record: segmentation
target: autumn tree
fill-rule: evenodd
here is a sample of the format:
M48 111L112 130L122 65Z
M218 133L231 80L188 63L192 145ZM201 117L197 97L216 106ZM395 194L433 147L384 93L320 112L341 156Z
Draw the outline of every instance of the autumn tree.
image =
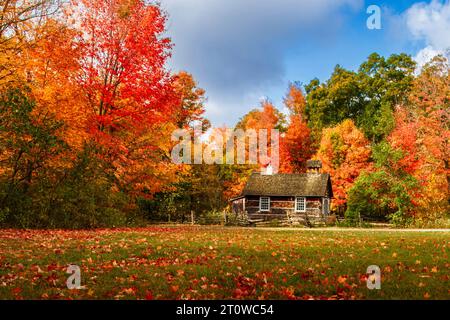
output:
M429 167L433 167L438 173L446 175L447 183L447 189L450 195L450 92L450 72L449 61L444 57L438 56L424 67L421 73L414 81L414 87L410 97L410 102L415 113L416 111L422 126L423 141L428 153L432 158L427 160L435 162Z
M56 0L29 0L25 1L11 0L1 0L0 3L1 12L0 19L0 37L4 40L10 39L16 36L23 35L23 32L33 27L34 20L39 20L49 16L56 12L59 8L61 2Z
M370 166L371 149L368 141L360 130L355 125L352 120L345 120L340 124L332 128L325 129L316 158L322 161L324 172L331 174L333 181L333 190L335 198L332 203L336 207L345 206L347 202L348 192L363 170L370 170Z
M304 94L300 83L290 83L288 91L284 99L284 103L290 112L291 115L301 116L304 121L305 119L306 103L306 99Z
M145 211L148 218L152 220L169 220L186 221L193 209L198 215L208 211L223 209L225 203L222 198L224 185L219 165L193 164L182 164L177 166L176 171L169 171L176 173L176 178L172 177L170 182L162 176L159 181L166 183L166 187L155 193L153 198L139 201L141 208ZM210 129L210 123L205 117L205 90L199 87L193 76L183 70L174 76L173 87L175 99L174 111L169 122L165 124L167 132L160 132L161 137L168 136L173 130L181 128L189 131L192 135L200 134L193 129L201 128L202 132ZM173 146L169 142L166 146Z
M262 129L277 129L281 131L285 131L285 127L286 123L285 117L269 100L265 100L260 103L260 108L253 109L240 119L236 126L236 129L253 129L257 130Z
M60 1L56 0L29 0L25 1L11 0L0 0L0 87L4 84L8 87L13 83L18 84L26 80L26 74L20 71L20 67L27 63L27 58L23 51L33 45L34 35L34 29L46 21L47 18L57 13L60 7Z
M32 95L36 102L36 107L40 112L52 114L66 125L57 133L72 149L73 154L79 152L84 144L88 140L89 110L86 97L82 94L82 87L77 80L81 72L80 60L82 56L81 47L73 40L80 34L75 30L71 29L61 22L53 19L49 19L33 30L33 44L23 52L27 62L23 67L23 73L27 73L27 84L31 89Z
M164 185L157 180L164 176L170 177L169 171L165 176L164 171L173 169L168 163L169 157L170 130L165 124L171 117L175 103L171 74L165 68L165 63L170 54L171 46L170 40L164 37L166 17L158 5L149 4L144 1L112 0L91 1L83 0L76 2L73 12L68 11L69 18L73 17L76 22L73 28L79 28L81 33L76 41L82 49L80 81L89 107L89 131L93 138L104 150L102 157L107 157L115 169L114 175L117 179L119 189L135 187L137 192L141 193L148 189L153 193Z
M175 106L175 110L173 114L174 118L174 121L178 128L191 128L196 124L203 124L203 129L206 129L210 126L208 120L204 118L205 110L205 105L206 99L205 94L205 90L199 87L193 76L185 71L182 71L175 75L173 83L175 94L178 100Z
M290 112L290 120L286 132L282 135L280 145L280 171L285 173L302 172L306 170L306 162L311 159L314 153L313 144L309 127L307 125L305 114L306 100L299 84L290 84L288 93L283 101Z
M397 119L397 126L388 139L378 144L373 147L374 170L363 172L349 191L348 207L346 218L350 221L355 221L362 217L369 217L388 220L397 225L405 225L411 223L417 211L418 200L420 196L420 183L412 174L420 166L421 160L417 151L417 125L406 120L404 110L400 110Z
M293 115L291 117L287 132L282 136L280 146L280 163L281 161L280 171L286 173L298 173L306 171L306 163L314 154L314 150L312 147L312 143L310 135L310 130L305 122L300 118L302 117Z
M415 79L413 89L410 96L409 103L402 108L408 111L408 116L403 122L416 127L417 136L415 141L418 161L412 173L415 178L421 183L421 195L416 198L417 204L416 219L426 223L430 221L436 221L444 217L446 213L450 212L450 116L450 70L448 60L439 55L423 68L421 74ZM406 140L400 126L398 140Z
M350 192L347 216L351 219L358 215L384 216L389 218L391 222L404 225L411 224L429 226L442 220L449 213L448 198L448 190L446 164L449 132L448 127L448 116L446 102L446 93L449 87L444 85L447 75L446 66L437 59L431 65L427 66L415 81L415 86L411 94L410 102L396 108L395 117L395 127L386 140L373 147L373 158L375 162L375 168L373 172L365 173L359 178Z
M170 40L161 36L165 30L166 18L158 6L147 4L143 1L111 0L92 1L82 0L74 14L79 14L82 35L77 39L84 51L81 62L82 74L79 80L83 85L89 104L94 116L92 129L100 135L109 135L114 137L114 132L129 128L134 125L151 124L166 120L172 106L167 102L170 97L171 79L168 71L164 68L164 64L170 53L171 45Z

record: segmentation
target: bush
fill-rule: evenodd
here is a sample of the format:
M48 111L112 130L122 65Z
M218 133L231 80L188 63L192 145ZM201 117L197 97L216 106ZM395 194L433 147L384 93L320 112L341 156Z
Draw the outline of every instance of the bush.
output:
M417 181L411 176L405 175L400 179L382 170L374 172L361 174L350 191L349 190L348 207L345 216L347 221L354 224L357 223L360 217L381 218L386 218L396 225L400 226L404 226L411 223L411 218L414 212L414 206L409 193L417 187Z
M21 188L11 188L5 183L0 184L1 188L0 193L3 199L2 206L3 225L10 227L27 228L53 228L76 229L126 226L132 222L126 213L130 199L121 192L111 192L111 184L105 175L103 168L86 147L72 168L66 170L65 175L56 181L51 180L46 177L40 177L35 183L25 190Z

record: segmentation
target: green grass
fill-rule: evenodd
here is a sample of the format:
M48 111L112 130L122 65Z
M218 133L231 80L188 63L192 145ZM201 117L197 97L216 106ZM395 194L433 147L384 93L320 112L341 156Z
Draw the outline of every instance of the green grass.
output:
M312 299L450 299L449 282L450 267L449 258L450 232L425 232L358 230L286 230L207 227L157 227L145 229L83 231L28 231L0 230L0 299ZM371 265L378 265L382 271L382 290L367 290L365 270ZM83 290L68 290L66 286L68 264L80 265Z

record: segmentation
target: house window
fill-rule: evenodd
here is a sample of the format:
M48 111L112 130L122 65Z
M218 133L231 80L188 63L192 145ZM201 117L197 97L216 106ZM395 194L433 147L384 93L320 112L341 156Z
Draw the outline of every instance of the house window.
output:
M296 197L295 202L295 211L298 212L306 212L306 198L302 197Z
M328 215L330 212L330 200L327 198L323 198L323 213L324 215Z
M270 198L268 197L260 197L260 211L263 212L269 212L270 210Z

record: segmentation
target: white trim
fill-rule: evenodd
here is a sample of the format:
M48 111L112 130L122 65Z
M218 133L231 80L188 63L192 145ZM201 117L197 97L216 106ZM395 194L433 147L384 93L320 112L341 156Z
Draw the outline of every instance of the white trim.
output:
M270 212L271 210L271 201L270 197L263 197L261 196L259 200L259 211L262 212ZM263 199L267 199L268 205L268 209L264 209L263 211L262 206L262 201Z
M295 212L299 212L304 213L306 212L306 206L307 202L305 197L296 197L295 200ZM301 198L302 199L304 204L304 209L302 210L298 210L298 202Z

